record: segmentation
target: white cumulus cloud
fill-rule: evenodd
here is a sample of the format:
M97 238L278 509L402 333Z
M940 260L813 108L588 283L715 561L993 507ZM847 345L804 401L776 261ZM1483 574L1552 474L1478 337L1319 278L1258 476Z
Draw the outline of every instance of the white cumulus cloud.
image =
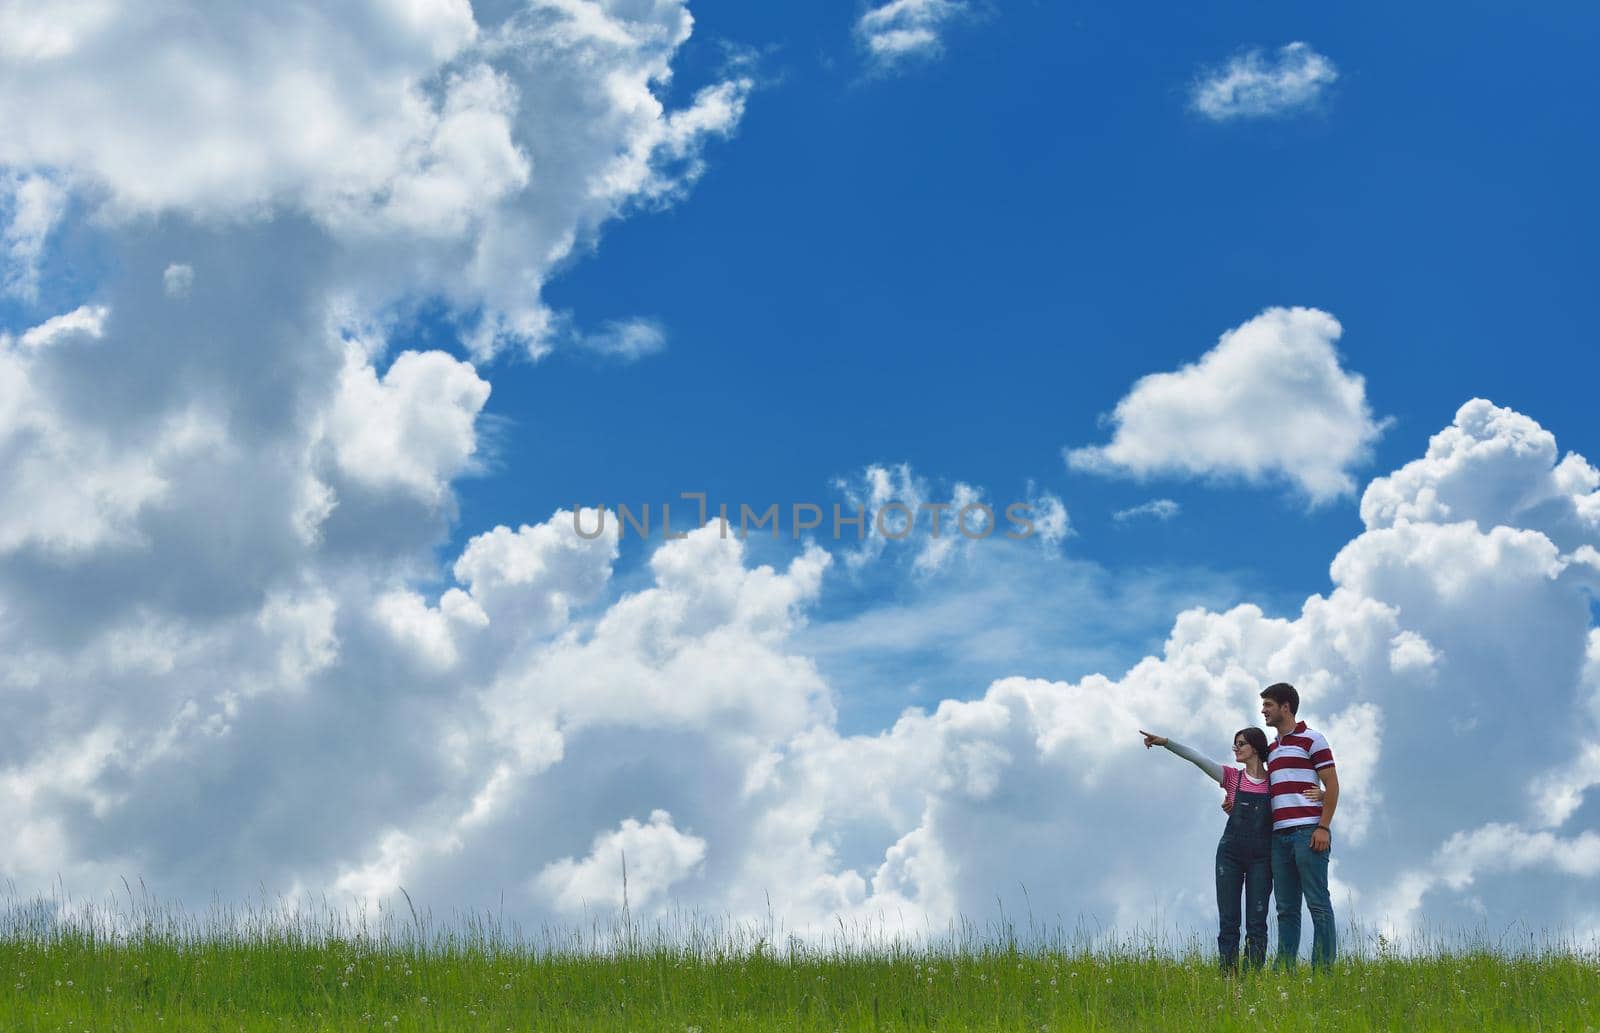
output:
M163 284L166 295L170 298L179 299L187 296L192 289L194 278L194 272L193 267L185 263L170 263L163 272Z
M675 201L703 169L703 144L736 128L750 80L720 76L671 105L662 92L693 25L684 4L530 2L496 22L479 24L466 0L411 0L342 7L289 3L246 12L217 5L84 2L0 6L7 87L0 99L0 260L13 287L38 271L42 312L0 333L0 645L9 659L0 680L16 723L0 736L0 812L16 834L4 875L25 885L47 868L87 887L113 871L142 872L177 897L223 872L223 894L247 894L250 871L285 893L300 885L375 890L480 828L525 776L563 755L558 725L527 720L484 767L475 752L492 740L475 694L605 587L616 543L550 544L529 528L473 539L452 585L435 556L456 512L453 481L476 468L492 351L513 342L538 355L558 319L539 298L546 277L593 244L606 221ZM83 295L61 304L47 290L64 229L109 260L96 281L61 280ZM438 302L474 358L409 345L410 312ZM507 876L506 885L525 885L552 853ZM255 828L244 840L210 835L221 826ZM269 814L293 798L293 822Z
M970 13L970 5L963 0L888 0L863 12L855 26L856 35L874 67L880 71L894 70L909 60L937 57L943 50L943 32L948 22Z
M1368 527L1387 527L1406 522L1445 522L1470 521L1487 531L1496 522L1514 523L1531 518L1549 522L1554 540L1572 547L1590 539L1600 526L1600 472L1579 454L1559 455L1554 436L1531 418L1483 399L1473 399L1459 408L1451 425L1431 437L1426 455L1369 484L1361 499L1361 514Z
M1600 536L1560 545L1551 534L1577 534L1569 505L1525 505L1570 458L1492 467L1505 490L1480 497L1474 520L1372 520L1334 559L1331 589L1280 615L1249 603L1177 613L1161 649L1118 672L1067 680L1028 668L1026 644L1013 655L1022 672L903 713L888 728L842 733L833 690L798 644L832 566L821 548L801 548L782 569L759 563L713 525L654 548L644 584L611 587L616 538L580 538L567 511L535 525L486 531L464 547L443 590L394 585L401 544L363 563L363 551L330 551L269 592L201 610L143 588L140 608L94 605L69 639L51 639L53 586L27 582L14 550L1 565L8 667L0 673L18 718L0 734L9 761L0 782L0 811L16 832L8 873L25 892L56 880L99 889L132 869L177 898L325 886L368 902L405 888L435 908L478 905L503 888L513 915L557 921L619 905L625 853L631 906L653 916L676 906L747 918L775 911L793 931L828 936L838 920L911 933L1003 906L1035 908L1102 915L1110 928L1148 927L1154 906L1179 926L1205 927L1213 917L1208 858L1221 825L1213 791L1187 765L1141 750L1135 728L1153 727L1222 757L1233 730L1254 723L1261 685L1287 677L1302 689L1304 717L1331 737L1343 784L1335 858L1341 914L1392 932L1475 924L1484 915L1554 923L1593 894L1593 845L1580 823L1600 747L1600 642L1590 610L1596 571L1582 558ZM1469 402L1458 419L1504 447L1543 432L1524 417ZM250 577L237 551L218 558ZM215 550L193 527L188 542Z
M1216 121L1281 115L1315 105L1339 75L1334 63L1302 42L1292 42L1282 47L1270 57L1257 48L1232 59L1224 66L1208 73L1194 84L1191 94L1191 105L1199 114Z
M633 319L609 321L599 331L579 336L579 343L584 347L597 353L626 361L631 361L665 350L668 336L659 321L642 318Z
M1029 484L1023 497L998 501L985 495L981 489L957 480L950 488L948 499L940 499L930 484L905 463L891 465L870 464L854 477L834 479L833 486L845 500L823 508L818 534L836 543L858 542L845 550L846 564L856 570L882 556L889 547L906 550L915 574L930 575L945 569L954 558L968 553L975 544L994 538L1034 539L1044 548L1053 548L1072 533L1069 514L1062 500Z
M630 906L648 907L681 880L691 875L706 857L706 840L675 829L670 813L659 809L652 811L647 824L628 817L616 830L596 837L590 854L582 860L564 858L553 862L540 872L535 882L540 891L548 895L559 912L581 913L585 906L605 910L623 905L625 897Z
M0 161L13 212L5 238L14 289L25 291L67 184L109 223L175 213L215 226L255 224L274 214L309 220L339 245L341 279L372 309L417 290L444 296L474 318L473 347L482 356L512 342L537 355L548 349L557 318L540 300L541 286L558 265L594 240L602 224L638 205L668 204L701 174L704 142L735 129L753 83L740 74L709 83L681 108L669 109L656 95L693 23L681 0L646 5L535 0L491 28L480 26L466 0L327 6L295 1L248 12L205 4L86 1L24 11L8 4L11 58L0 106Z
M41 173L22 173L0 169L0 218L5 220L4 230L0 232L0 291L31 301L38 297L39 267L49 235L63 215L70 194L53 176Z
M469 364L437 351L400 353L380 379L357 345L351 343L327 423L327 437L334 450L339 468L353 479L374 486L398 485L432 501L444 496L450 481L469 466L477 447L475 419L490 395L490 386Z
M1344 369L1335 346L1343 328L1330 314L1310 308L1272 308L1222 335L1216 347L1180 370L1143 376L1117 405L1109 420L1115 430L1108 445L1068 449L1066 459L1072 469L1142 478L1160 475L1283 481L1291 484L1315 504L1355 491L1354 468L1365 462L1384 425L1371 413L1362 376Z
M1113 513L1113 520L1120 523L1143 518L1148 518L1163 522L1171 520L1181 512L1181 507L1176 501L1165 498L1158 498Z

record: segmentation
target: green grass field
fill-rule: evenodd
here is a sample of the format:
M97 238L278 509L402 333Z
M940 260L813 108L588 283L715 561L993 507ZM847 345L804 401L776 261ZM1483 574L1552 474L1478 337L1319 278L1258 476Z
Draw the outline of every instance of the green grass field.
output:
M0 933L0 1031L288 1030L662 1030L691 1033L731 1030L1244 1030L1276 1028L1331 1030L1600 1030L1600 955L1569 945L1440 946L1397 953L1383 941L1362 937L1331 972L1262 973L1225 979L1196 943L1181 949L1128 943L1068 946L1059 938L1033 936L1023 948L1009 929L988 937L966 934L920 945L865 942L842 931L830 947L804 947L792 940L776 952L758 932L681 925L646 936L592 928L587 936L507 937L488 922L468 921L455 931L403 935L352 933L338 922L270 921L230 914L198 921L169 917L59 923L16 909Z

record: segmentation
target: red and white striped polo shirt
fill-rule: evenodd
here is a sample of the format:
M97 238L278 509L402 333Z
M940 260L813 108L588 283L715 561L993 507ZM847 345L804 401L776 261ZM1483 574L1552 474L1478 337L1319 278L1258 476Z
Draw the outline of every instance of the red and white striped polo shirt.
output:
M1302 721L1289 734L1279 736L1269 747L1268 769L1271 786L1274 831L1320 823L1323 806L1306 798L1303 793L1317 784L1314 771L1335 766L1329 743L1321 733L1311 729Z

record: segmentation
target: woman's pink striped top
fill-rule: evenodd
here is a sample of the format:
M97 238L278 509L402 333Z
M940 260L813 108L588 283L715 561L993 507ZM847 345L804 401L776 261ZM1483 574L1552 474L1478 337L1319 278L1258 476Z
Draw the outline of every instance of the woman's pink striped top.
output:
M1226 803L1231 806L1237 793L1241 791L1246 792L1266 794L1270 792L1269 780L1265 778L1258 780L1251 778L1242 768L1223 767L1222 784L1226 793Z

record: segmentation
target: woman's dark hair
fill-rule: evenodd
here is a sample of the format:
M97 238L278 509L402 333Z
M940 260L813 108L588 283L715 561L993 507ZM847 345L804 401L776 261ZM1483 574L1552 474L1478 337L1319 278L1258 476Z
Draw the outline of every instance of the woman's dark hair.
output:
M1272 700L1282 706L1287 706L1291 713L1298 713L1299 695L1296 689L1289 683L1281 682L1270 685L1260 693L1260 698Z
M1241 737L1252 746L1263 765L1267 764L1269 747L1265 734L1259 727L1247 727L1236 732L1234 738L1237 739Z

